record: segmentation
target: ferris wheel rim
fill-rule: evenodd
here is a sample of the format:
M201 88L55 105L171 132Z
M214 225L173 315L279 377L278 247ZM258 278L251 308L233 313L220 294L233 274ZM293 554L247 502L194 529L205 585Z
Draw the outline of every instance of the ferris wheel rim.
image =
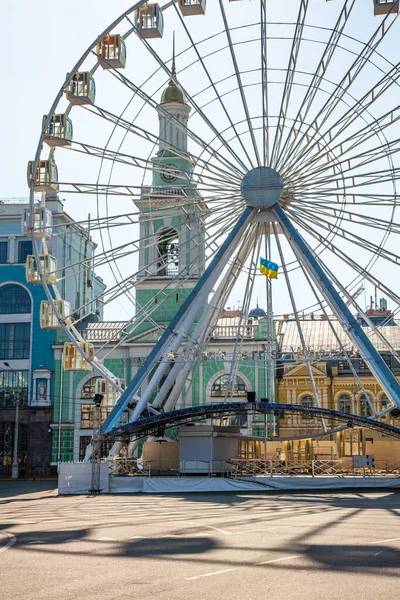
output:
M126 13L125 13L118 19L120 20L114 21L114 22L112 27L107 28L106 32L108 32L117 24L126 16ZM144 0L141 2L134 6L139 6L142 4L144 4ZM125 11L129 14L133 11L133 9L129 9L129 11ZM99 38L98 37L95 43L96 43ZM375 259L378 260L378 257ZM64 90L64 85L63 88ZM263 117L258 117L261 118ZM397 198L397 193L396 196ZM223 33L222 31L221 33ZM100 35L99 37L101 37ZM390 62L389 60L388 62ZM49 114L51 114L50 112ZM111 178L111 175L110 176Z

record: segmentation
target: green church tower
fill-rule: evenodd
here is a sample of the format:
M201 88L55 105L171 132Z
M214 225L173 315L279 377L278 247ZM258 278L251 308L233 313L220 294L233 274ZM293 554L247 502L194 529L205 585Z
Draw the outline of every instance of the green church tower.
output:
M202 215L205 205L197 191L193 180L193 163L187 148L187 126L190 110L182 91L172 78L162 94L161 101L157 110L159 121L159 146L157 154L152 159L152 186L142 188L141 199L134 201L140 211L140 233L141 245L139 255L139 271L136 292L137 311L142 309L152 314L135 332L139 333L154 328L154 322L165 327L172 319L201 276L205 269L204 248L204 224ZM175 63L173 59L172 74L175 75Z

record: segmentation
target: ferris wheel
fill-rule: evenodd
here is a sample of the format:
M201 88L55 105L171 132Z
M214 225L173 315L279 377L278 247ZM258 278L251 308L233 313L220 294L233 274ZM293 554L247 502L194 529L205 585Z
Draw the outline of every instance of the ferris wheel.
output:
M27 261L27 281L43 285L48 299L42 303L41 325L48 329L62 329L68 340L63 351L65 369L94 369L115 392L116 405L104 424L105 432L117 427L123 411L129 408L131 422L138 419L146 408L172 410L204 357L224 308L239 297L241 309L228 375L233 381L242 355L243 329L257 297L262 298L266 308L268 395L272 399L276 353L272 315L286 313L297 322L297 360L306 364L317 406L319 401L312 370L312 358L300 316L321 313L336 341L335 355L344 358L358 379L352 360L354 352L362 357L388 397L389 405L379 414L369 400L373 419L400 405L400 385L380 355L383 350L399 359L384 326L397 315L400 306L398 237L400 232L398 187L400 139L398 17L398 2L351 0L300 0L276 4L267 0L207 3L203 0L179 0L160 5L141 0L119 17L90 45L69 73L46 116L35 158L28 167L32 199L24 228L33 241L34 253ZM107 342L106 355L125 342L147 335L153 348L131 382L119 381L104 365L105 345L92 346L81 334L80 323L94 318L100 306L107 319L120 322ZM56 240L73 234L73 228L53 222L45 197L55 191L66 199L69 212L97 243L97 253L59 268L51 252ZM377 289L390 301L387 322L377 326L356 299L361 285ZM87 288L80 301L71 307L62 295L63 283L78 273ZM97 272L108 284L95 295L90 283ZM34 201L36 192L42 192L41 203Z

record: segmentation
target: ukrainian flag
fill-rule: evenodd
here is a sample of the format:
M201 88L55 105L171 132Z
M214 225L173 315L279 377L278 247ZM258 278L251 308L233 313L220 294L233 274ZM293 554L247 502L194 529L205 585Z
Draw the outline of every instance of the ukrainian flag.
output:
M279 268L277 264L265 259L261 258L260 259L260 272L265 275L271 279L274 279L278 277L278 268Z

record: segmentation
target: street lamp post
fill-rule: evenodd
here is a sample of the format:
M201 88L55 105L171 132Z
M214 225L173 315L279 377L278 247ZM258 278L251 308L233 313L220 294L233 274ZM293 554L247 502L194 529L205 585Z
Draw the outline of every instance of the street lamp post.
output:
M19 410L20 398L14 395L15 404L16 408L15 415L14 441L13 450L13 458L11 476L12 479L18 479L19 477L18 447L19 437ZM13 372L14 371L8 362L3 362L4 366L5 366Z
M13 458L11 476L12 479L19 479L19 470L18 453L19 431L19 398L16 398L15 424L14 433L14 437Z

